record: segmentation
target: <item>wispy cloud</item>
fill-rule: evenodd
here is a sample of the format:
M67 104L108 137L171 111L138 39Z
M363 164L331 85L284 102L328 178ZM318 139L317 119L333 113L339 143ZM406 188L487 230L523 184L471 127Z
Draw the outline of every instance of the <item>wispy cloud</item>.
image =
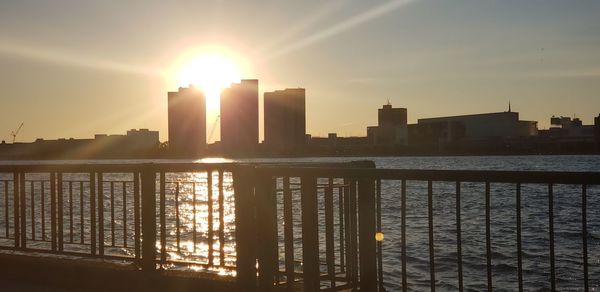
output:
M133 74L153 75L157 76L163 74L160 70L117 62L89 56L78 55L73 53L61 52L53 49L21 44L7 40L0 40L0 55L6 55L11 57L15 57L62 65L79 67L100 70L114 71Z
M282 34L275 37L257 49L258 53L254 55L269 55L269 51L279 46L283 45L301 33L313 27L318 23L332 14L343 4L344 0L338 0L334 1L327 1L327 3L316 10L311 12L308 16L301 18L301 20L293 25Z
M309 46L333 36L346 31L362 24L389 13L416 1L417 0L393 0L377 6L357 15L355 15L343 21L332 26L314 33L273 53L268 56L268 58L275 58L292 52L305 47Z

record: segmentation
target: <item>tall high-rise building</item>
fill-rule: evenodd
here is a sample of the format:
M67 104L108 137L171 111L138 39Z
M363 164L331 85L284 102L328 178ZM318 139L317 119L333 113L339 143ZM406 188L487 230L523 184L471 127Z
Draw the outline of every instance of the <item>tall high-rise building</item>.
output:
M189 88L179 88L179 92L168 92L168 112L169 148L172 154L179 156L192 157L202 154L206 148L206 105L204 93L198 88L192 86Z
M287 89L264 93L264 142L270 151L284 152L290 152L295 150L305 144L306 126L305 93L305 88L298 88L294 89Z
M250 80L243 80L239 83L230 85L231 87L224 89L221 94L220 107L221 139L221 146L226 154L237 155L249 154L254 153L257 149L259 138L259 121L258 82L255 78Z

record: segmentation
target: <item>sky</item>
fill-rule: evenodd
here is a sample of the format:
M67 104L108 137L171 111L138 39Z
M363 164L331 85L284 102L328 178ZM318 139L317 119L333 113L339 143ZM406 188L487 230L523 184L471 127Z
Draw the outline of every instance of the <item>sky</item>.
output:
M213 50L229 56L240 69L242 78L259 79L261 102L263 92L292 87L306 87L307 132L316 137L335 131L340 136L365 136L367 126L377 125L377 109L389 100L393 107L407 107L409 123L429 117L505 111L509 102L523 120L538 120L540 128L548 128L551 115L576 116L589 125L600 112L600 1L524 0L408 0L374 1L353 0L305 1L162 1L0 0L0 139L11 141L11 131L25 123L16 141L27 142L40 138L91 138L95 133L120 134L131 128L159 129L162 142L167 139L167 91L177 91L176 72L194 52ZM208 132L216 119L216 111L208 112ZM210 140L218 139L218 131Z

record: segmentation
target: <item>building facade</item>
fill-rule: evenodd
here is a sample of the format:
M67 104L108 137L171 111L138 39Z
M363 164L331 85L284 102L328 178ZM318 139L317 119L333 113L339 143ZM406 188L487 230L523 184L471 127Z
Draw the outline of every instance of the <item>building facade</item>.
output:
M96 134L93 139L86 139L62 138L54 140L47 140L40 138L36 139L33 143L14 143L10 144L4 143L0 144L0 158L4 158L9 157L15 159L89 159L112 158L149 158L156 157L161 154L159 147L159 132L146 129L137 130L133 129L128 131L126 135L116 135Z
M254 79L250 80L242 80L237 84L232 84L230 88L222 90L220 103L221 147L225 154L236 155L241 155L255 153L257 149L259 140L259 119L258 84L258 80Z
M420 119L418 121L418 128L422 131L429 130L438 142L451 142L464 139L471 140L480 140L494 138L512 138L532 136L537 135L537 121L523 121L519 120L519 112L503 112L478 114Z
M552 126L542 134L553 137L591 137L595 135L595 125L584 125L581 119L577 118L573 118L560 116L561 117L552 116L550 120Z
M206 148L206 103L204 93L198 88L192 86L189 88L181 88L176 92L168 92L168 121L169 151L175 156L194 157L203 154Z
M305 145L306 127L306 116L305 89L300 88L288 89L264 93L264 143L269 151L282 152L292 152L300 148Z
M408 142L407 119L407 108L393 108L391 104L388 103L378 110L378 126L370 127L367 128L367 135L371 144L378 145L406 145Z

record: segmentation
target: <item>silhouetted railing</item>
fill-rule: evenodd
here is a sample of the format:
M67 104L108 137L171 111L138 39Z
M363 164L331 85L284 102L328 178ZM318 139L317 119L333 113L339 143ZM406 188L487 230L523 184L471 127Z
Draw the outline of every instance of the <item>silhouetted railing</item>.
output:
M427 210L427 226L430 290L436 290L436 278L434 224L434 184L454 183L454 204L455 213L456 259L456 287L460 292L464 290L461 188L468 183L481 183L485 202L485 220L476 223L485 224L487 290L492 292L492 246L490 190L492 184L512 184L514 191L516 226L517 283L519 290L523 291L521 193L523 183L547 185L550 288L556 290L554 226L554 185L579 185L581 194L581 223L583 286L588 291L587 201L589 185L600 185L600 173L404 170L376 169L371 162L352 163L291 165L225 164L150 164L22 165L0 166L0 193L3 197L0 237L0 248L28 252L120 260L134 263L143 271L197 266L193 273L221 273L235 278L239 289L265 291L277 289L314 291L359 288L364 291L383 291L390 281L397 281L394 286L406 291L410 285L407 264L407 182L426 182ZM400 244L391 248L400 251L401 265L400 274L388 279L384 263L385 251L390 249L383 240L382 199L392 199L399 211L400 221L392 227L400 230ZM391 189L385 187L394 182Z
M407 254L407 182L426 182L428 251L429 261L429 290L434 291L439 284L436 280L433 188L435 184L454 184L454 203L444 208L455 208L456 265L456 290L464 291L463 272L461 187L467 184L480 183L485 199L485 221L475 223L485 225L485 263L487 278L487 291L493 291L492 266L492 247L490 185L512 185L514 190L516 243L517 266L516 270L518 291L523 291L522 204L522 185L546 186L548 234L549 272L549 288L555 292L557 283L555 258L554 185L565 185L579 188L581 208L580 229L569 231L580 232L583 280L574 284L589 291L587 208L588 186L600 184L600 173L505 171L453 171L372 169L368 164L366 168L330 168L270 166L259 167L259 187L256 192L259 233L263 240L258 251L259 272L262 280L258 283L261 291L268 290L272 285L289 288L300 287L307 291L346 289L356 287L366 291L384 291L386 284L399 279L395 286L404 291L408 291ZM400 229L401 239L397 249L401 251L401 274L391 280L384 278L391 273L383 269L382 196L395 197L400 216L399 225L391 227ZM295 264L294 244L302 244L301 252L302 268ZM382 183L398 182L397 188L382 193ZM293 218L293 203L300 203L299 217ZM510 198L510 191L504 189L502 198ZM300 220L299 225L293 220ZM277 255L284 255L282 260ZM302 232L294 229L300 227Z

